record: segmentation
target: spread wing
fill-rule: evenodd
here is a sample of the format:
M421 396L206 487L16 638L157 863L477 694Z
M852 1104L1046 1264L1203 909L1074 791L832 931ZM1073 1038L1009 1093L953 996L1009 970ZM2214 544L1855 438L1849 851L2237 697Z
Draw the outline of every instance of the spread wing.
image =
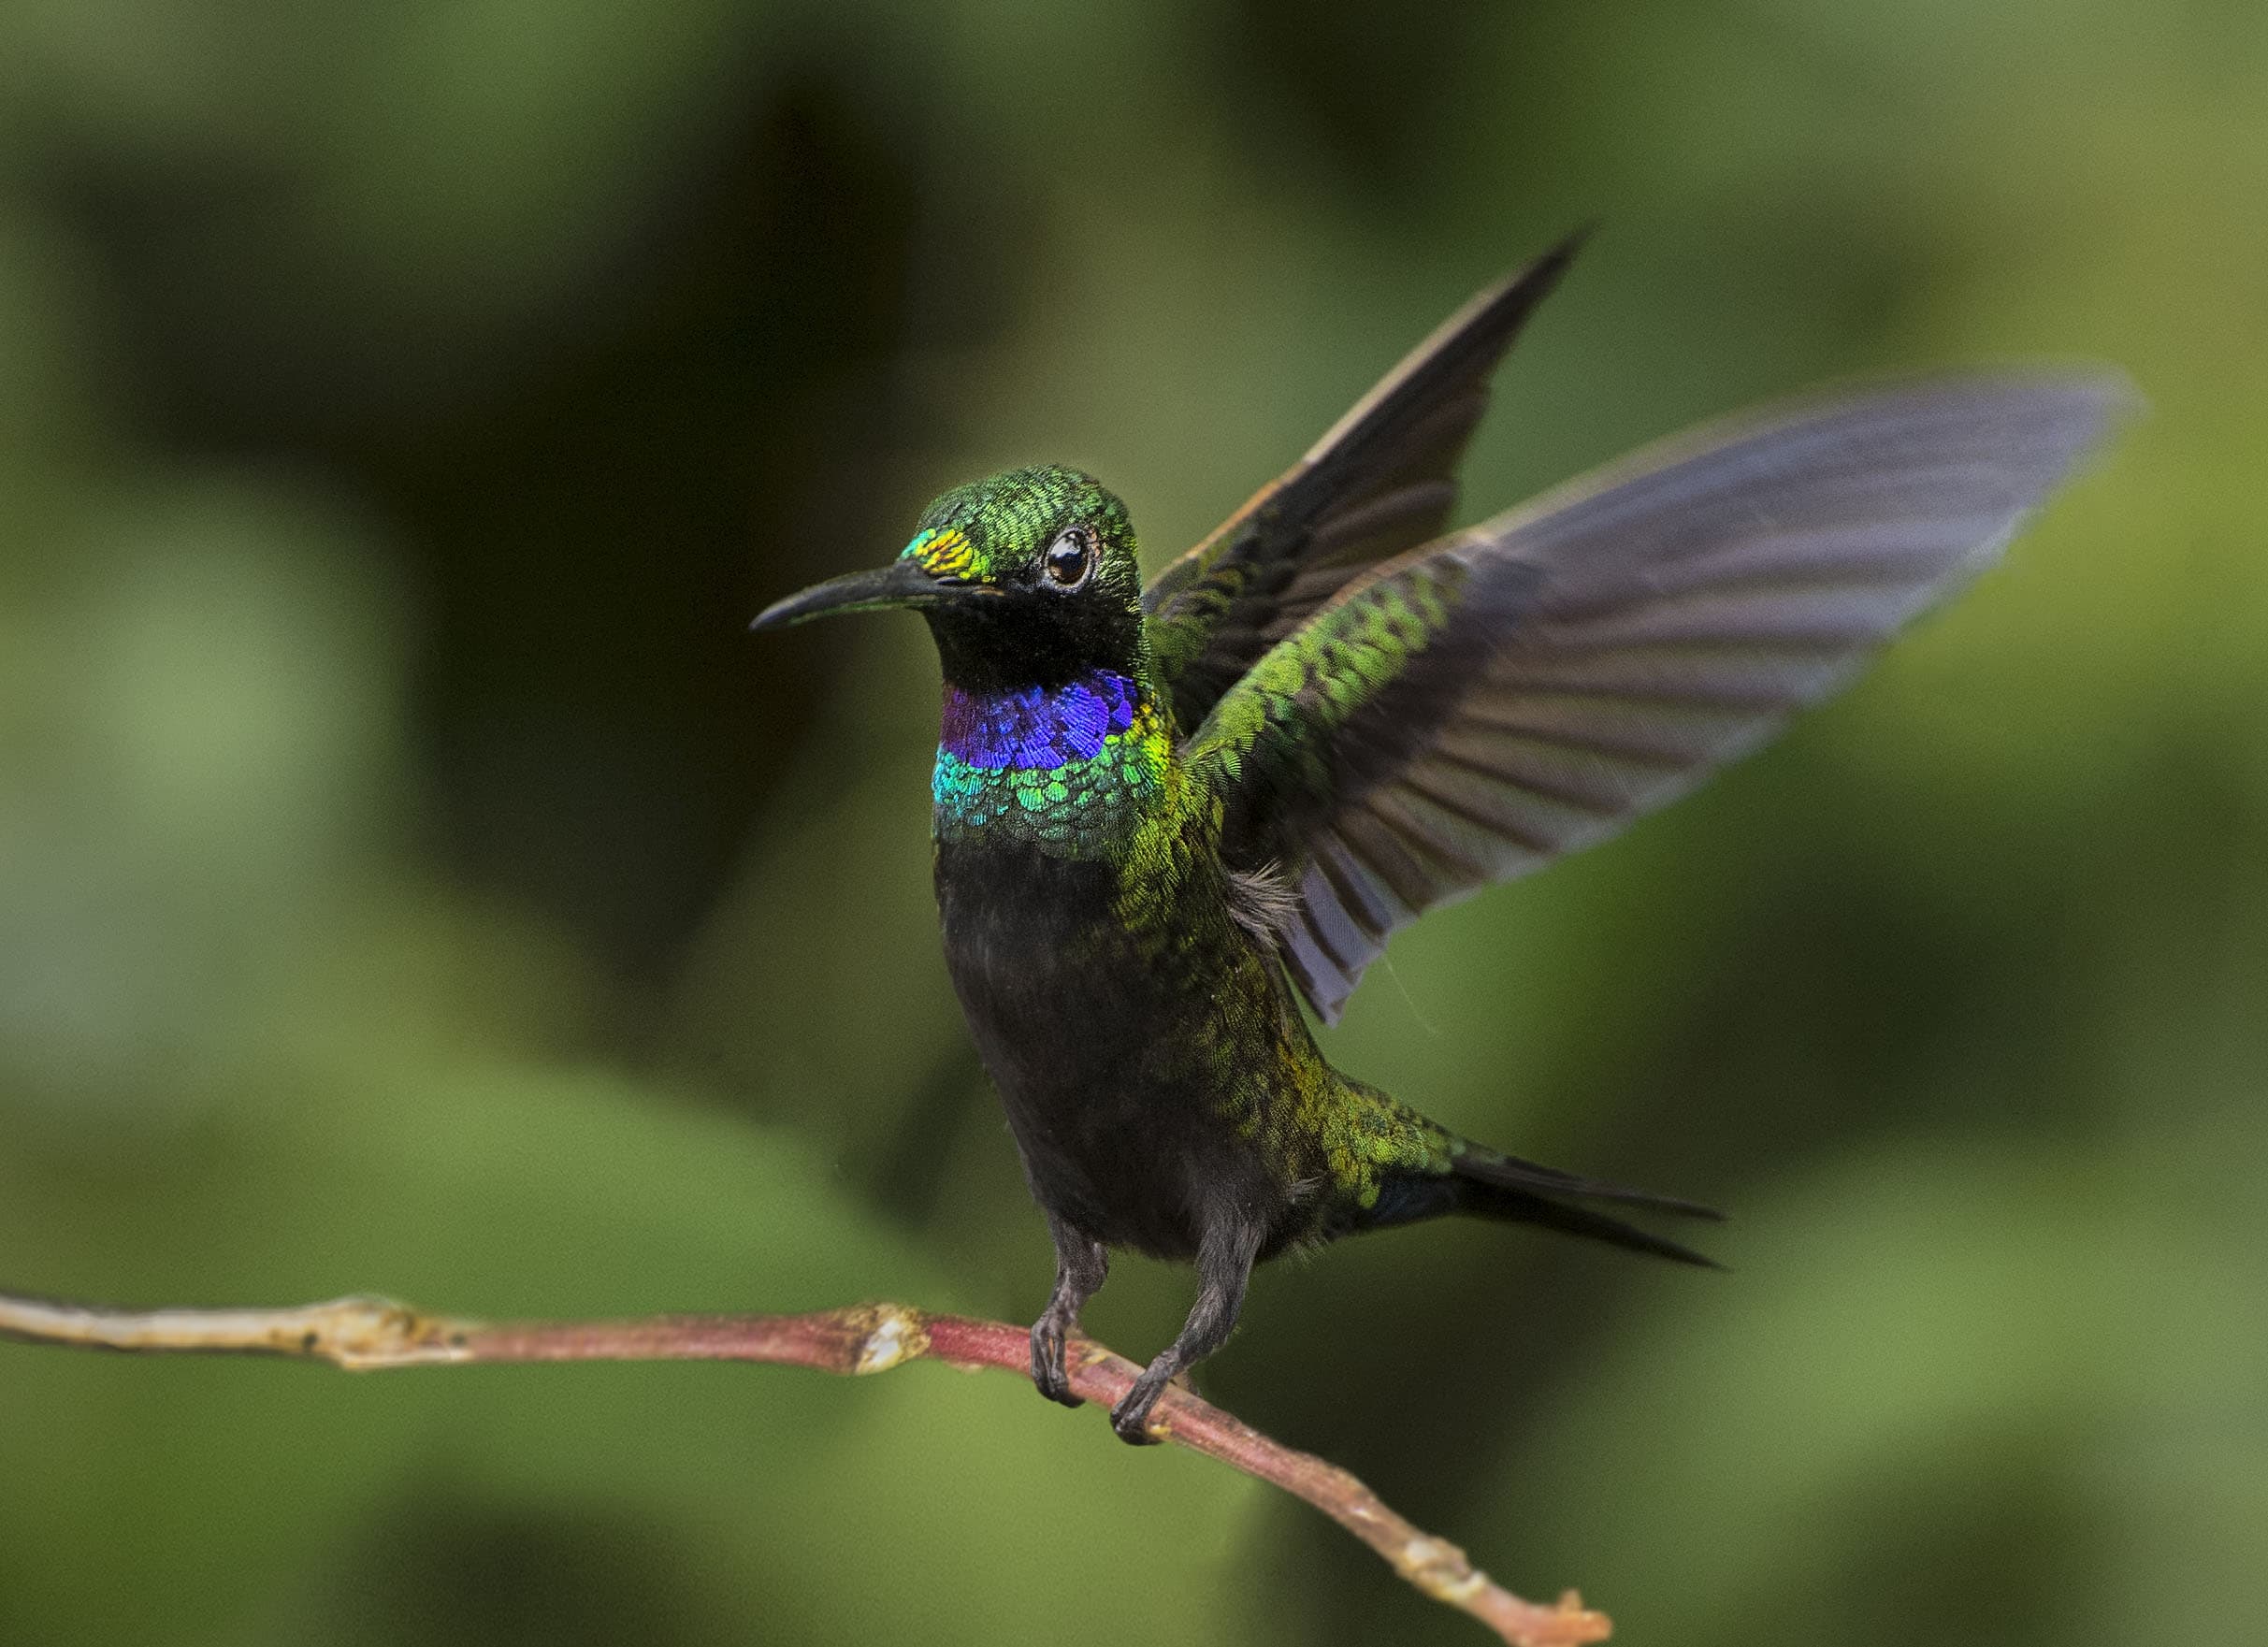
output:
M1192 730L1253 662L1343 585L1379 561L1438 536L1455 502L1454 470L1487 402L1488 380L1529 313L1555 284L1583 238L1578 234L1472 299L1392 370L1294 466L1200 543L1163 569L1145 592L1155 679L1170 693L1177 725Z
M1830 691L1901 624L1977 572L2126 404L2125 384L2107 375L1932 380L1784 407L1669 442L1473 528L1399 556L1342 589L1223 694L1184 752L1221 797L1228 867L1248 875L1272 865L1297 893L1278 936L1286 964L1319 1014L1331 1020L1390 934L1423 911L1611 834L1767 737L1792 710Z

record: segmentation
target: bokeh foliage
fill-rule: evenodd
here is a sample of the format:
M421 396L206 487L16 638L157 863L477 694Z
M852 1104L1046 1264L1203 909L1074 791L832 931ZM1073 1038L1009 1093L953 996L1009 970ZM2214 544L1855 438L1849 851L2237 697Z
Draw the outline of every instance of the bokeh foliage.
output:
M18 0L0 12L0 1281L130 1302L284 1302L366 1289L492 1315L817 1306L879 1296L1025 1317L1043 1296L1047 1253L936 960L924 830L934 665L910 619L746 641L740 624L772 595L894 552L922 500L969 472L1044 457L1091 466L1129 498L1154 558L1192 540L1288 459L1465 292L1579 220L1607 227L1516 356L1468 475L1484 508L1703 414L1825 376L2030 354L2119 362L2152 412L1977 590L1776 748L1619 842L1407 933L1329 1041L1339 1061L1482 1138L1734 1207L1726 1278L1668 1273L1479 1226L1416 1229L1269 1271L1206 1388L1262 1425L1341 1460L1524 1590L1579 1582L1641 1641L2068 1644L2268 1638L2268 12L2230 0L1530 5L939 5L436 0L389 7ZM916 1368L873 1383L723 1367L500 1369L355 1380L288 1366L106 1361L0 1347L0 1641L172 1643L1028 1640L1065 1624L1093 1641L1471 1640L1308 1514L1194 1459L1133 1452L1007 1383ZM1139 1355L1178 1322L1185 1278L1125 1262L1090 1322Z

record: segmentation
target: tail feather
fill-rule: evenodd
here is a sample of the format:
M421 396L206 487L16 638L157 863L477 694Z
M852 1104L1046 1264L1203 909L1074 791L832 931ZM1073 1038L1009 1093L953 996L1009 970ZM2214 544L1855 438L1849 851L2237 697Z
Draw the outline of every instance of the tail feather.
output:
M1466 1177L1456 1179L1459 1210L1535 1225L1688 1264L1722 1270L1723 1265L1698 1251L1632 1224L1582 1206L1553 1200L1532 1190Z
M1453 1157L1451 1172L1456 1210L1535 1225L1685 1264L1712 1268L1724 1266L1683 1244L1572 1202L1590 1200L1611 1202L1689 1218L1722 1221L1722 1212L1690 1201L1592 1179L1469 1145Z
M1620 1203L1690 1218L1722 1222L1725 1215L1719 1210L1694 1202L1584 1177L1476 1146L1467 1146L1453 1158L1452 1169L1455 1176L1470 1182L1509 1190Z
M1356 1095L1382 1107L1389 1120L1398 1120L1425 1145L1423 1163L1383 1174L1366 1206L1344 1205L1330 1235L1381 1229L1459 1212L1526 1223L1684 1264L1712 1268L1725 1267L1695 1250L1579 1203L1602 1201L1689 1219L1722 1221L1724 1213L1698 1203L1595 1179L1509 1155L1457 1137L1368 1089L1356 1089Z

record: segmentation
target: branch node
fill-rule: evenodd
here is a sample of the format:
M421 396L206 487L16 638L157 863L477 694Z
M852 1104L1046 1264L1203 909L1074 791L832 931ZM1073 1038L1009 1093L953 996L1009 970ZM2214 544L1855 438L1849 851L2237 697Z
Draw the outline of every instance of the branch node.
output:
M893 1303L862 1307L849 1313L853 1322L862 1329L857 1349L853 1373L862 1375L886 1371L908 1361L926 1357L931 1348L925 1317L920 1312Z
M353 1295L309 1307L305 1313L310 1319L300 1332L295 1352L328 1360L347 1370L367 1370L419 1364L449 1364L473 1359L463 1323L422 1313L397 1301L375 1295ZM280 1323L279 1334L289 1334L289 1322Z

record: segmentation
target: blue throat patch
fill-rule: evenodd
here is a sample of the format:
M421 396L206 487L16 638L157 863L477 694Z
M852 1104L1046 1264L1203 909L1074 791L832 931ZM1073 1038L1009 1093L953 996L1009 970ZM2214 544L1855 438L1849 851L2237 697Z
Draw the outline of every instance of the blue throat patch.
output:
M972 694L948 684L945 689L943 725L932 782L935 836L946 843L975 839L1022 842L1054 857L1105 857L1120 849L1140 825L1165 781L1171 749L1164 721L1129 677L1096 670L1058 686Z
M1136 695L1134 681L1111 672L1094 671L1055 687L1032 686L979 695L969 694L949 684L945 686L941 750L972 767L991 770L1052 770L1075 761L1093 760L1112 734L1124 733L1133 723Z

